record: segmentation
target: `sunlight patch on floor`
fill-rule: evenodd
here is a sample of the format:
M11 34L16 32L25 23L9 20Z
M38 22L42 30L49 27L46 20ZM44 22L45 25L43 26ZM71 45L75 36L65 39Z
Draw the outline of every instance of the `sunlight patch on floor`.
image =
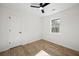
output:
M50 55L46 52L43 50L39 51L35 56L52 56Z

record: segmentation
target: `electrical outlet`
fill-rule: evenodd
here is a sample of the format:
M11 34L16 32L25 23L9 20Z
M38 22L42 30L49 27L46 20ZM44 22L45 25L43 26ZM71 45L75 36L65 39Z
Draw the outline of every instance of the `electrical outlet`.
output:
M11 16L9 16L9 19L11 19Z
M11 44L11 42L8 43Z
M9 29L9 32L11 32L11 29Z

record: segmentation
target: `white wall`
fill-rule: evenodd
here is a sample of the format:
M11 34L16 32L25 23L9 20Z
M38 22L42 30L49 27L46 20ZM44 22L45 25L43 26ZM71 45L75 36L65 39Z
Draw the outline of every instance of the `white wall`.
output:
M74 6L74 7L67 9L58 13L54 14L50 16L46 16L41 18L43 20L43 24L42 28L44 29L43 32L43 39L45 39L49 41L53 42L57 44L62 45L69 48L79 51L79 46L78 48L79 44L79 6ZM49 30L51 30L51 20L56 18L60 18L58 17L62 18L60 20L60 32L58 33L53 33Z
M41 39L40 38L41 31L40 30L40 19L37 17L36 16L34 13L28 11L24 12L22 12L22 13L12 9L10 9L6 7L0 7L0 51L3 51L8 49L12 47L16 47L15 46L24 44L37 40ZM11 19L9 19L9 16L11 16ZM9 29L11 29L11 32L9 32ZM22 34L19 34L19 32L22 32Z

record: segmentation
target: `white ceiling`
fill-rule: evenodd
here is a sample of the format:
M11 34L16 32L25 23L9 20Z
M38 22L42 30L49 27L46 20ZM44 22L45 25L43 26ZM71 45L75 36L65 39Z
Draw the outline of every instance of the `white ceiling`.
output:
M38 16L43 16L52 15L53 14L64 10L76 5L79 5L79 4L75 3L51 3L44 8L45 12L46 13L42 14L39 8L34 8L30 7L31 3L2 3L1 2L0 7L6 7L13 10L17 10L18 12L27 13L27 12L36 14ZM55 11L52 10L55 9Z
M45 10L45 15L44 16L48 15L52 15L53 14L64 10L74 6L79 4L76 3L52 3L47 6L45 8L46 12ZM54 9L56 10L53 10Z

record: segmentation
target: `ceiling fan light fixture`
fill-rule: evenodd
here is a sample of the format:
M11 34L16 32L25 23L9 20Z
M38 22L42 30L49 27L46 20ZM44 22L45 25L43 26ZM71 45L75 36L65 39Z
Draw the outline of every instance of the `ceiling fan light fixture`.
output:
M41 7L38 9L43 10L43 8Z

